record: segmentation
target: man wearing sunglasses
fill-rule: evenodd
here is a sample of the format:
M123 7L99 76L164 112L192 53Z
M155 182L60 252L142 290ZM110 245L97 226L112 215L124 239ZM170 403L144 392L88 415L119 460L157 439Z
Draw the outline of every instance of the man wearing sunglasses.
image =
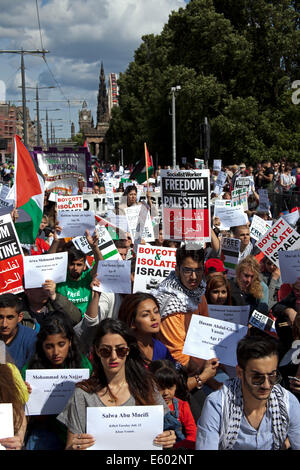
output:
M207 398L197 425L196 449L201 450L281 450L290 445L293 450L300 450L300 405L295 395L279 385L281 378L277 369L278 363L278 341L266 335L264 336L245 336L237 345L237 377L226 381L221 390L211 393Z

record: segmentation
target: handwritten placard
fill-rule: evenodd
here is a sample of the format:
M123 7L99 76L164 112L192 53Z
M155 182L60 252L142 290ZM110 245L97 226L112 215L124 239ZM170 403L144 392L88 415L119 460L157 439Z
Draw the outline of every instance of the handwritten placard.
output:
M282 251L278 252L280 270L281 274L281 278L283 283L289 283L293 284L300 276L300 250L290 250L288 251Z

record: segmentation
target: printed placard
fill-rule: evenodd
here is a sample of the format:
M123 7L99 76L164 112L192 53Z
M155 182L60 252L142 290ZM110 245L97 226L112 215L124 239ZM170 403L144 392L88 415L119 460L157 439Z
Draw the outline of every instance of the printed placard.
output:
M14 208L14 202L12 199L8 199L8 195L10 191L10 187L6 186L7 185L2 185L0 192L0 215L9 214L11 213Z
M191 320L186 337L183 350L183 354L208 360L217 357L221 363L231 366L237 365L236 354L237 343L246 335L248 329L246 326L202 316L200 315L192 315Z
M67 211L65 210L79 211L77 210L83 211L83 195L63 196L57 195L57 207L58 211L62 210Z
M95 225L95 217L94 212L90 211L59 211L57 217L58 221L58 225L63 229L59 234L59 238L64 238L75 237L80 235L84 235L87 229L92 234L94 233Z
M215 207L215 216L219 217L222 224L226 227L232 227L236 226L245 225L248 223L248 217L241 206L232 207L226 206L224 207Z
M215 159L213 161L213 171L221 171L222 165L222 161L223 160Z
M23 276L24 272L23 263L23 253L18 236L16 232L14 224L9 213L0 217L0 295L7 292L16 294L24 291L23 286Z
M163 280L175 269L176 263L176 248L159 247L148 245L138 245L137 249L136 258L135 276L134 278L133 293L138 292L149 292L153 289L156 289Z
M150 211L142 204L126 208L125 211L127 219L130 234L133 241L140 237L140 238L145 240L147 242L153 241L155 240L152 222L151 223ZM142 231L140 230L142 225Z
M290 283L292 284L296 282L297 278L300 278L300 250L290 250L286 251L282 251L278 252L280 271L281 275L282 283Z
M254 181L253 176L247 176L245 177L237 177L235 180L234 189L242 189L246 190L250 195L252 191L252 189L254 186Z
M95 287L92 289L102 292L107 292L125 294L131 294L131 260L100 260L98 264L97 276L100 282L100 287Z
M25 406L26 415L55 415L60 413L64 408L74 391L76 383L89 378L90 374L90 369L61 369L26 369L26 381L30 384L32 391L29 396L29 399Z
M250 228L250 237L257 241L269 230L272 225L272 221L267 221L263 219L255 214L254 213L252 220Z
M300 237L299 233L294 230L282 217L277 220L267 232L256 242L256 246L275 264L279 267L278 251L296 250L300 249Z
M250 306L248 305L239 306L223 305L208 304L209 317L238 324L246 326L248 325Z
M256 310L254 310L250 318L249 323L253 326L259 329L268 333L272 333L276 335L276 329L274 320L273 320L269 317L261 313Z
M244 211L247 211L248 209L248 193L246 189L242 188L238 189L236 189L232 190L231 195L232 207L241 206L242 206Z
M162 405L153 405L151 406L134 406L100 407L87 407L87 433L92 435L96 441L94 445L88 448L88 450L156 450L162 448L154 445L154 441L155 437L163 432L163 418L164 414Z
M162 198L162 218L164 238L170 240L191 240L195 241L201 238L206 242L210 241L211 234L210 213L210 175L209 170L161 170L160 175L161 192Z
M11 403L1 403L0 406L0 439L4 439L6 438L13 437L14 435L13 414L13 408Z
M221 257L225 268L227 269L227 276L230 280L230 278L235 278L235 270L238 263L239 258L240 246L241 240L229 237L222 237L221 243L222 255Z
M56 283L65 282L67 274L68 255L67 251L58 253L30 256L24 256L24 274L25 288L28 289L41 287L46 280L51 280Z

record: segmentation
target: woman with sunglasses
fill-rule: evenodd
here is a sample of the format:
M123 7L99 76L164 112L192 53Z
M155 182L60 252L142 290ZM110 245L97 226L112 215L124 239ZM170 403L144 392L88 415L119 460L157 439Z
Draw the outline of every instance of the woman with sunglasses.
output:
M33 357L23 368L21 372L24 380L26 379L26 370L31 369L75 369L88 368L92 373L92 366L88 359L82 354L80 344L75 333L70 319L64 312L54 311L41 324L41 328L37 336L36 351ZM39 416L31 416L28 421L27 433L25 438L26 446L26 450L63 450L66 442L66 428L56 421L56 415L43 415ZM31 393L31 387L29 383L25 382L27 386L29 393Z
M92 446L95 442L94 436L86 433L86 407L93 407L163 405L165 415L170 410L155 387L151 374L145 366L146 362L140 351L134 336L126 324L119 320L105 319L100 324L94 339L92 351L93 361L93 375L88 379L77 384L74 393L63 412L58 416L58 420L68 427L67 450L84 450ZM155 444L167 448L172 448L176 440L175 431L168 430L157 436L153 436Z

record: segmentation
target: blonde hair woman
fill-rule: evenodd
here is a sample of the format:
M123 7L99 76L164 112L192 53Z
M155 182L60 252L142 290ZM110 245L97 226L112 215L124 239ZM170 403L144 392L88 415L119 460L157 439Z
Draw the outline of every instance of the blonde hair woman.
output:
M249 255L241 261L236 268L236 275L235 279L230 280L231 288L232 305L250 305L250 316L254 309L255 309L264 314L268 314L269 309L268 306L268 288L261 278L260 268L259 264L254 256Z

